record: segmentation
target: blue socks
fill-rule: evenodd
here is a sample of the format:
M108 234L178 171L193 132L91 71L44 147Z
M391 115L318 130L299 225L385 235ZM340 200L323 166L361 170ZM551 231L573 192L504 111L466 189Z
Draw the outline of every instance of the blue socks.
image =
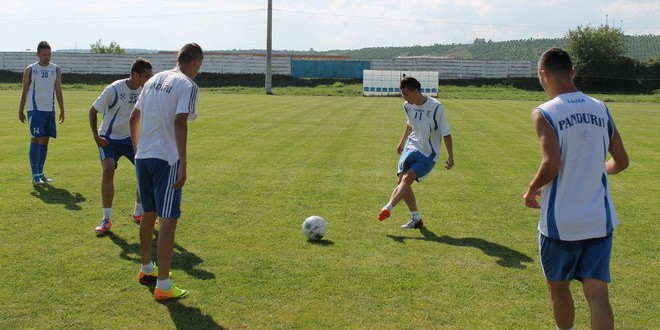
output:
M43 170L47 154L48 148L48 144L43 144L31 143L29 150L29 157L32 174L34 176L43 174Z

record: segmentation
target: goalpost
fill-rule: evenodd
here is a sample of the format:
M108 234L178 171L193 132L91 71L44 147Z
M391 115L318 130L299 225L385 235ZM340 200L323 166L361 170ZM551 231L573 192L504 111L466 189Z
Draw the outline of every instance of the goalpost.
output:
M388 70L363 70L363 96L396 96L400 95L399 84L402 79L408 76L416 78L420 82L423 95L436 97L439 91L439 71L416 71L400 70L396 71Z

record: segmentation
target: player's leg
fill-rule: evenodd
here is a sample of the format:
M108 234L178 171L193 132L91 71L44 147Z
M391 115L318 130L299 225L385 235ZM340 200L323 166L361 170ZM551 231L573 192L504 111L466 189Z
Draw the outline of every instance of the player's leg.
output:
M117 154L112 143L112 141L108 146L99 148L99 155L101 160L102 172L101 186L102 208L103 216L100 223L95 228L95 232L98 234L106 234L111 230L112 224L111 220L112 218L112 207L114 196L114 175L117 164Z
M415 196L412 190L412 186L413 182L417 179L417 176L413 169L409 169L404 173L399 176L398 185L394 190L390 199L389 204L396 206L402 199L411 211L417 209Z
M53 180L47 177L44 173L44 168L48 152L48 148L50 137L56 138L57 134L56 132L55 117L55 111L45 112L44 129L44 135L39 138L38 144L41 144L42 152L40 153L39 164L39 176L43 182L52 182Z
M117 147L119 155L125 157L135 165L135 155L133 146L132 141L130 137L127 138L113 141ZM132 217L133 222L139 224L142 218L143 208L141 203L139 189L136 188L136 199L133 212Z
M591 329L614 329L614 321L613 314L609 299L608 286L606 282L593 278L583 278L583 290L591 312Z
M27 112L28 124L30 131L31 138L29 152L29 158L32 176L32 180L33 184L42 184L46 183L42 178L43 165L42 160L45 161L45 155L47 152L47 145L49 141L49 136L46 135L46 123L47 117L44 112L34 110Z
M158 300L178 298L186 297L189 291L180 289L172 283L169 276L171 267L175 240L175 232L178 220L181 214L180 208L182 189L173 189L173 184L177 181L178 167L178 162L171 166L165 161L159 159L157 168L154 172L154 194L156 202L157 211L160 223L157 251L159 267L158 272L158 278L154 292L154 298ZM144 205L144 195L142 192L142 185L139 186Z
M140 251L141 267L138 276L138 281L143 284L149 283L155 281L157 277L157 269L152 261L152 246L154 227L157 215L156 200L154 196L154 180L152 171L153 159L139 159L135 161L135 166L137 182L145 211L139 228Z
M586 240L581 260L578 271L583 283L583 291L591 312L591 323L592 329L614 329L614 321L613 314L609 299L608 286L610 279L610 265L612 242L612 234L605 237Z
M570 329L574 326L575 312L575 308L573 299L570 289L570 281L579 277L576 273L580 260L583 248L583 241L563 241L548 237L540 233L539 236L539 252L542 269L545 276L552 304L552 310L555 322L559 329Z
M570 281L547 281L547 284L550 295L552 305L552 309L555 322L558 329L569 329L573 327L575 315L575 311L574 302L570 290Z

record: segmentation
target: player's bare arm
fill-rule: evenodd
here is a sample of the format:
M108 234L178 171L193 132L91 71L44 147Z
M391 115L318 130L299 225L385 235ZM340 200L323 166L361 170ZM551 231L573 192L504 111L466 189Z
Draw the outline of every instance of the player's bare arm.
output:
M397 153L400 154L401 154L407 142L408 138L412 131L412 127L407 124L403 135L398 145L397 146Z
M535 110L532 115L535 129L539 139L542 155L542 160L535 176L530 183L527 191L523 196L526 206L533 208L541 208L536 197L540 194L540 189L554 178L559 172L561 165L561 156L559 146L559 142L555 132L540 112L539 110Z
M97 124L97 117L98 111L92 106L89 111L89 121L92 132L93 137L98 147L106 147L109 143L105 138L101 137L98 135Z
M140 136L140 124L141 114L140 109L134 108L131 113L130 119L129 120L130 134L133 146L135 152L137 152L138 145Z
M30 79L30 70L31 69L27 68L24 71L22 81L22 93L20 101L18 115L19 119L22 123L26 123L26 118L24 110L26 105L27 99L27 94L29 89Z
M188 114L186 113L175 114L174 129L175 139L179 156L179 165L177 181L173 185L173 189L179 189L183 187L185 183L186 179L187 155L187 151L186 147L187 141L187 129Z
M445 165L446 169L449 170L454 167L453 148L453 144L451 134L444 136L443 139L448 156L448 158Z
M65 113L63 95L62 90L61 75L62 74L58 66L57 72L57 76L55 82L55 93L56 97L60 110L59 119L59 123L63 123L65 119Z
M607 174L609 175L618 173L624 170L628 167L629 163L629 159L626 151L623 144L622 139L617 129L615 127L613 135L610 141L609 152L612 157L607 161L606 166Z

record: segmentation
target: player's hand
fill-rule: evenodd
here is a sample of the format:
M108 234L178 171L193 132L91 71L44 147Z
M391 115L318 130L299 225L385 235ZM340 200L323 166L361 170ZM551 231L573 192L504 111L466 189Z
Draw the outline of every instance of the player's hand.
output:
M537 190L533 192L528 190L523 196L525 205L530 208L534 208L539 209L540 207L539 201L538 199L541 195L541 189L537 189Z
M445 166L447 170L449 170L454 166L454 162L453 157L449 157L447 161L446 160L446 164Z
M65 118L65 115L63 109L61 112L60 110L59 118L59 122L60 124L64 122Z
M26 117L23 111L19 111L18 116L19 120L23 123L27 122L26 121Z
M186 181L186 168L180 164L178 171L177 180L173 185L172 184L173 189L181 189L184 185Z
M95 137L95 141L98 147L105 147L109 145L110 144L109 141L102 137L98 136L99 137Z
M400 154L401 154L404 148L405 147L401 144L397 145L397 153Z

